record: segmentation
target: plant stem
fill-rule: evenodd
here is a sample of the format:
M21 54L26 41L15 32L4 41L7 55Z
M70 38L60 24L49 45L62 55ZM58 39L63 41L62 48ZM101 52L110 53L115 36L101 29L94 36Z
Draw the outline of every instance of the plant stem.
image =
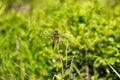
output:
M64 75L64 71L62 59L60 55L59 44L58 42L58 53L60 60L62 68L62 80L63 80Z
M85 62L86 72L86 80L90 80L89 68L87 56L88 52L88 48L85 48L85 58L86 64Z
M74 54L71 61L70 70L69 79L72 80L73 80L72 71L72 66L74 58Z
M68 45L68 41L67 39L66 46L66 51L65 56L66 54L66 62L65 65L67 69L67 55Z

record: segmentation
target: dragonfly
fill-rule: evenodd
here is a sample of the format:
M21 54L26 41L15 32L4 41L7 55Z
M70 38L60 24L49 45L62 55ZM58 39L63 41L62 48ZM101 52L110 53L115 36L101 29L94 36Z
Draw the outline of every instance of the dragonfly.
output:
M47 31L49 30L41 30L43 31L38 31L37 33L38 34L33 36L38 36L41 40L45 42L47 39L48 42L51 41L51 46L53 50L57 44L62 40L60 39L64 40L67 40L72 37L70 36L72 35L68 35L70 34L66 32L62 32L61 34L60 30L55 30L52 32ZM35 32L31 30L28 35L33 34L35 33Z
M60 42L61 39L67 40L72 37L66 32L59 33L61 32L59 30L55 30L51 33L47 31L44 31L44 35L46 35L47 37L47 38L51 39L51 43L52 49L54 49L56 45ZM46 36L44 36L44 37L45 37Z
M57 41L58 43L60 35L58 30L55 30L51 38L52 38L52 46L53 50L56 43Z
M62 34L61 35L59 30L55 30L51 33L50 34L47 30L45 33L46 36L47 34L47 38L51 39L51 43L52 49L54 49L56 44L58 44L60 39L60 38L64 38L64 37Z

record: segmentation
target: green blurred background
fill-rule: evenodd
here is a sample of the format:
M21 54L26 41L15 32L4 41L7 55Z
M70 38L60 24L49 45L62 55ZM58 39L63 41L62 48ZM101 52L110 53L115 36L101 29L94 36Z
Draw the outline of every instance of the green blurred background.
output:
M71 61L73 54L75 57L72 66L72 70L73 80L85 80L87 75L86 74L86 65L89 69L90 80L116 80L120 79L110 67L110 65L120 74L120 34L119 36L120 30L120 0L0 0L0 80L52 80L53 76L57 74L58 78L54 80L60 80L62 75L61 72L62 67L57 52L57 44L53 52L52 45L52 41L49 34L53 34L54 30L59 30L60 34L65 37L60 38L59 44L61 57L63 61L63 65L65 65L66 58L65 53L68 52L68 64L69 66ZM65 80L69 80L69 67L68 68L64 68L65 72L64 77ZM66 51L66 41L68 41L68 48Z

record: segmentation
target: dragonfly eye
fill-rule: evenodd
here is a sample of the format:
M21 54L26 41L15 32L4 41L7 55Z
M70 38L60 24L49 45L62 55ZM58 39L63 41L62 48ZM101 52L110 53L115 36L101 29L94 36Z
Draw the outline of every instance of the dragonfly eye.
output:
M53 31L56 33L59 33L59 31L57 30Z

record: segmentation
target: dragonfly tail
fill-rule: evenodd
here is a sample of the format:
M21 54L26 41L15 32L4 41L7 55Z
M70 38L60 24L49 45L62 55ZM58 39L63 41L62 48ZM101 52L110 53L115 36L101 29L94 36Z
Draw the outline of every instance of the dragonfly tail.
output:
M54 40L52 44L52 49L54 49L55 44Z

